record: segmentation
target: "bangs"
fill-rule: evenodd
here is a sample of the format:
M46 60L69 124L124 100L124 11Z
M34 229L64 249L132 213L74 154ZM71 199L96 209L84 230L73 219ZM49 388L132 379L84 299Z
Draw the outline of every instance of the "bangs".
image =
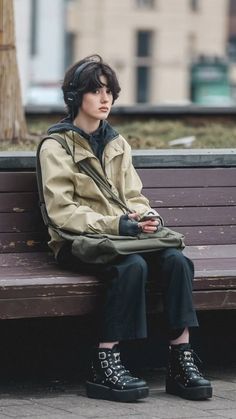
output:
M99 68L91 66L88 71L86 75L84 73L84 78L82 72L80 80L80 85L78 90L80 93L80 91L84 93L92 92L95 90L104 86L107 86L111 91L113 95L113 97L116 96L116 90L114 84L114 79L112 74L104 68ZM105 77L107 81L106 83L102 83L100 79L101 79L101 75Z

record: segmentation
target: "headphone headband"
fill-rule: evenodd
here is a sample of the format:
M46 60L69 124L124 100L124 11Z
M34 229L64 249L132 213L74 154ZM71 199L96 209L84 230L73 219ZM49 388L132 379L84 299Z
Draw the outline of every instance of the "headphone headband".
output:
M79 77L82 71L90 64L94 62L95 61L90 60L85 62L79 66L77 68L74 74L73 81L71 82L71 86L74 90L75 89L78 87L78 83Z
M64 99L66 104L73 109L75 108L73 107L79 107L81 103L80 104L81 99L77 91L78 87L78 83L81 72L90 64L96 62L95 60L89 60L78 66L74 74L72 83L71 81L70 84L70 90L64 92Z

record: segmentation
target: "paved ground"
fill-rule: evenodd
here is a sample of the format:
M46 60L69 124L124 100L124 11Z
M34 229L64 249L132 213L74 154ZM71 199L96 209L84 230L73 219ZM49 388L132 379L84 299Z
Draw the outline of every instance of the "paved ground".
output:
M164 380L164 369L146 371L142 374L148 381L151 389L149 398L135 403L119 403L88 399L85 395L83 382L59 381L55 380L42 383L29 382L9 383L8 384L1 382L0 387L0 419L15 418L42 419L107 418L115 419L122 418L130 418L145 419L149 418L162 419L178 419L217 418L236 419L236 364L224 368L214 367L208 370L206 375L211 379L214 387L214 396L212 400L196 402L188 401L167 395L163 390Z

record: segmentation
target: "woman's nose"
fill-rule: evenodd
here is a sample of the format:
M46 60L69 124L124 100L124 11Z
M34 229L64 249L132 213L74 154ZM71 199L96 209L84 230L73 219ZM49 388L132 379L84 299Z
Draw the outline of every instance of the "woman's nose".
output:
M101 94L101 101L104 102L108 102L109 99L108 94L106 91L103 91Z

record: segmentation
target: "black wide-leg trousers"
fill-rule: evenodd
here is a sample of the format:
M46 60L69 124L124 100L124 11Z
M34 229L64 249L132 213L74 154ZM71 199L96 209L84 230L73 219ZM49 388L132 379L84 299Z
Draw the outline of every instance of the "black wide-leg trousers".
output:
M101 337L100 342L108 342L143 338L147 337L146 304L146 297L145 293L147 281L150 276L157 281L161 281L164 298L164 308L167 324L168 332L175 330L180 330L186 327L194 327L198 326L198 322L192 299L192 285L194 274L194 267L192 261L183 255L183 253L179 250L171 248L151 253L127 255L110 264L100 265L88 265L83 263L71 254L71 245L66 245L60 251L57 259L59 264L65 268L92 273L100 276L106 280L106 296L105 301L101 315Z

